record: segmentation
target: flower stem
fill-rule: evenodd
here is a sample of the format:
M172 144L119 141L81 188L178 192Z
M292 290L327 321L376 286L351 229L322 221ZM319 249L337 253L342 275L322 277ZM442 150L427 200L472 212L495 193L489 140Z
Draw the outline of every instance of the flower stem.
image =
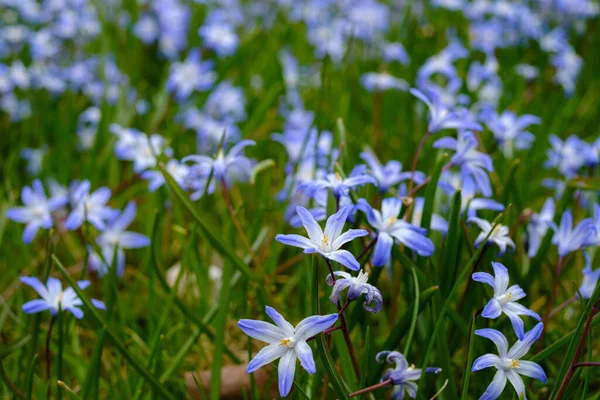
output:
M414 181L414 177L416 170L419 156L425 144L431 135L431 133L427 132L423 137L419 143L412 162L411 173L412 171L411 177L409 181L409 187L407 193L411 194Z
M576 366L600 366L600 363L586 362L579 363L577 362L580 357L584 347L586 338L590 330L592 320L600 306L600 296L595 302L591 309L578 345L568 370L562 382L554 400L560 400L564 395L569 383L575 372Z
M11 381L6 373L6 372L2 363L2 361L0 358L0 376L1 380L5 382L9 389L18 397L24 399L26 399L26 395L22 393L18 387Z
M332 266L330 260L326 258L324 258L328 267L330 275L331 275L332 279L332 284L335 285L336 281L336 280Z
M51 336L54 325L56 321L56 317L53 316L51 320L49 328L47 334L45 343L46 351L46 374L48 382L49 383L47 396L49 396L50 387L53 387L50 383L51 375L51 367L50 346Z
M543 319L542 319L545 325L547 324L549 317L549 312L552 308L554 304L560 276L564 265L564 260L563 256L559 256L556 268L556 273L552 290L549 297L548 302L546 305Z
M358 261L366 255L368 254L369 250L371 250L376 243L377 241L377 237L374 237L365 247L361 253L357 258L357 262Z
M385 387L393 383L391 377L390 379L383 381L378 384L353 392L349 394L350 397L354 397Z
M573 364L573 368L584 367L600 367L600 362L581 362Z

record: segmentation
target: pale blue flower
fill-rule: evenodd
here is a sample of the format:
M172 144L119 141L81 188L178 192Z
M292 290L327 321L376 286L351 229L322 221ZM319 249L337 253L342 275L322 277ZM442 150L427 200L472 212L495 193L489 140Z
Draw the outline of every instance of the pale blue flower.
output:
M178 183L180 187L185 188L186 186L185 182L187 177L189 174L189 167L185 164L181 163L174 159L170 159L165 165L165 171ZM148 188L149 192L154 192L165 184L165 180L161 171L157 170L146 170L141 174L141 178L148 180Z
M569 179L577 175L579 169L585 165L586 159L584 155L588 153L589 149L589 145L585 141L574 135L569 136L566 140L562 140L555 135L551 135L549 139L552 147L546 151L548 158L544 165L546 167L557 168L559 172Z
M496 319L503 313L509 318L516 334L520 340L524 340L524 323L519 315L527 315L533 317L539 321L542 321L538 314L516 302L527 295L519 285L513 285L508 288L509 276L507 268L499 262L492 262L492 266L494 270L494 276L484 272L477 272L472 274L472 280L485 283L491 286L494 291L494 296L486 305L481 314L484 318Z
M194 91L205 91L210 89L216 80L216 74L213 70L213 63L210 61L201 61L201 55L198 49L192 49L184 62L175 62L171 67L169 77L166 86L168 91L174 94L178 101L186 100Z
M594 202L594 212L592 222L592 231L587 240L585 245L594 246L600 246L600 204Z
M276 325L264 321L244 319L239 320L238 325L243 332L253 338L269 344L258 352L247 366L246 373L251 373L280 358L278 367L279 389L281 397L286 397L290 392L293 382L295 372L296 360L299 359L302 367L310 374L314 374L316 370L313 354L307 340L334 325L338 318L337 313L323 316L317 315L306 318L294 327L281 316L274 308L267 306L266 312Z
M422 183L425 178L425 174L419 171L415 171L414 174L410 171L402 172L402 164L396 160L392 160L383 165L372 151L368 150L361 153L360 156L367 164L369 168L368 173L374 177L377 181L376 185L378 186L380 194L388 191L389 188L399 183L412 178L413 181L418 184Z
M382 351L376 355L377 362L382 363L384 357L388 364L396 365L394 368L389 368L384 374L381 379L382 382L392 378L393 392L392 390L391 400L403 400L405 390L411 398L416 398L418 387L414 381L418 381L422 374L422 369L417 368L412 364L409 366L403 354L396 351ZM442 368L430 367L425 370L426 373L433 373L437 374L441 372Z
M368 223L377 230L377 239L373 253L372 260L373 266L382 266L386 264L390 258L394 241L398 242L413 250L418 254L422 256L431 256L435 249L433 242L425 236L428 230L413 225L401 219L398 219L402 206L402 201L396 197L383 199L381 206L381 212L372 208L363 198L358 201L358 207L366 214Z
M97 237L96 241L101 249L102 254L102 258L91 252L89 263L91 269L97 271L99 276L104 276L108 271L109 266L112 264L113 259L116 255L116 262L117 272L119 276L123 276L125 264L125 249L132 249L146 247L150 245L150 240L146 235L125 230L132 223L136 213L136 207L135 202L131 201L122 212L109 222L101 234Z
M534 378L546 383L546 378L545 371L535 362L520 360L529 350L533 344L540 336L544 326L542 323L538 323L533 329L525 334L523 339L518 341L509 349L506 337L500 332L494 329L480 329L475 331L476 335L487 338L493 341L498 349L499 355L491 354L484 355L476 359L473 364L472 371L476 372L484 368L495 367L497 371L492 381L484 393L479 400L494 400L499 398L505 387L508 379L514 388L518 398L526 399L526 389L523 381L520 375Z
M573 217L570 209L568 209L562 214L560 225L557 229L554 225L551 225L555 230L552 243L558 247L558 253L561 257L579 249L583 248L590 239L594 233L594 229L592 219L588 218L581 220L577 226L573 229Z
M586 267L582 270L583 278L579 291L584 299L588 299L591 298L597 286L600 279L600 267L593 270L591 264L591 259L589 255L585 251L584 254ZM579 294L576 295L579 296Z
M409 87L408 83L404 79L397 78L391 75L386 72L379 73L373 72L369 72L361 75L360 81L363 87L370 92L380 92L390 90L408 91Z
M494 243L498 245L500 249L500 255L504 254L508 246L515 249L515 245L511 238L508 236L509 232L509 227L499 224L494 229L490 222L476 217L469 217L467 222L474 222L482 231L475 240L474 246L477 248L481 245L488 235L490 234L485 244L490 244Z
M336 199L349 195L351 189L368 184L377 184L377 180L373 177L357 170L357 173L352 173L346 178L342 178L340 174L336 173L330 173L326 175L324 179L320 179L313 181L306 182L298 186L298 190L307 191L312 197L315 192L325 189L330 189Z
M45 286L37 277L24 276L19 279L24 283L32 287L42 298L30 301L22 305L23 311L28 314L38 313L47 310L54 316L58 315L59 308L71 312L76 318L81 319L84 314L80 307L84 304L73 288L69 287L63 291L61 281L55 278L49 277ZM92 304L97 308L102 309L106 308L103 302L95 299L91 299ZM84 280L77 282L78 287L83 290L90 285L90 281Z
M530 218L527 228L528 240L528 257L533 258L537 253L543 239L547 232L549 227L553 224L553 220L555 212L555 204L553 199L549 197L546 201L540 213L533 213Z
M20 207L14 207L7 210L6 217L16 222L26 224L22 239L24 243L31 243L35 237L39 228L50 229L53 225L51 213L66 205L67 199L63 196L54 196L49 199L46 196L42 183L38 180L34 180L31 187L25 186L21 192L21 196L24 206Z
M430 111L430 120L428 126L428 132L432 134L444 129L466 129L479 131L483 130L482 126L476 122L471 120L466 114L452 111L442 103L438 95L434 92L430 90L429 97L419 90L414 88L410 89L410 91L413 95L425 103Z
M229 56L235 53L239 44L239 39L234 30L234 27L225 23L219 22L212 22L201 27L198 32L199 36L203 39L203 43L204 47L215 51L219 57Z
M408 65L410 62L410 58L403 45L398 42L393 43L389 43L383 46L383 57L386 62L398 61L402 65Z
M334 304L339 304L341 292L348 287L347 300L352 301L356 300L365 293L365 301L363 305L364 309L370 312L378 313L381 309L383 300L380 291L374 286L368 283L368 273L360 270L356 278L346 272L340 271L334 271L334 275L336 279L334 284L331 274L327 274L326 282L329 286L333 286L330 301ZM369 306L372 302L374 306Z
M308 234L308 238L295 234L278 234L275 239L281 243L297 247L304 249L304 253L309 254L317 253L330 260L335 261L343 265L352 270L358 271L360 267L359 263L353 255L347 250L340 250L340 247L346 243L356 238L368 235L368 231L361 229L350 229L342 234L342 230L349 214L350 208L346 206L341 208L338 212L330 216L327 220L324 232L311 213L303 207L297 206L297 212Z
M115 217L118 211L106 205L110 198L111 194L111 190L106 187L99 187L95 192L90 193L91 184L88 180L84 180L77 185L72 191L71 200L72 210L65 222L65 228L72 230L76 230L82 225L84 221L88 221L99 230L103 230L106 225L106 221Z
M515 149L521 150L530 148L535 138L532 133L525 130L528 126L541 123L541 119L537 116L526 114L518 117L513 111L505 111L501 114L493 113L488 116L486 122L487 127L493 134L495 139L498 143L505 157L512 158Z
M188 179L192 181L191 185L194 186L194 180L197 184L196 187L198 192L199 198L204 194L203 191L206 181L212 173L212 179L208 189L209 194L214 192L215 188L215 181L223 183L228 190L236 181L243 182L249 182L254 164L250 159L243 155L244 147L256 145L253 140L243 140L235 144L226 154L222 148L217 153L216 158L212 158L204 155L191 155L182 159L182 162L190 161L194 163L190 168L190 173Z

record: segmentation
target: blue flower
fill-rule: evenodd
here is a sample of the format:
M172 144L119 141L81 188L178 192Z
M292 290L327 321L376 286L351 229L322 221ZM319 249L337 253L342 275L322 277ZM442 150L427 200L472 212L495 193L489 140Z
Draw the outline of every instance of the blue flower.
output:
M474 281L486 283L491 286L494 291L494 296L486 305L481 315L485 318L494 319L498 318L503 312L510 320L517 337L522 341L524 337L524 323L519 315L526 315L531 316L540 321L542 320L538 314L515 302L527 296L519 285L515 285L508 287L509 279L508 271L505 266L497 262L492 262L494 273L494 277L488 273L482 272L476 272L471 276Z
M401 182L409 179L413 176L412 172L402 172L402 164L395 160L390 160L387 164L383 165L372 151L363 151L360 156L368 164L369 172L377 181L376 185L378 186L380 193L385 193L391 187ZM425 178L425 174L416 170L413 179L415 183L420 184Z
M555 204L553 199L549 197L546 201L540 213L533 213L530 218L527 228L528 240L529 243L527 255L531 258L535 257L539 249L542 240L546 234L549 227L553 224L553 220L555 212Z
M73 189L71 199L72 210L65 222L65 228L72 230L76 230L82 225L84 221L88 221L99 230L103 230L106 225L106 221L115 217L118 211L106 205L110 198L111 194L110 188L102 187L90 194L90 181L84 180Z
M184 101L195 91L205 91L210 89L216 80L216 74L213 70L213 63L210 61L201 61L201 56L198 49L192 49L184 62L176 62L172 64L166 86L168 91L174 94L178 101Z
M243 332L253 338L269 344L265 347L251 360L246 369L247 373L251 373L280 358L278 369L280 395L284 397L288 395L292 387L295 371L296 359L300 359L300 364L308 373L313 374L317 371L311 348L307 343L307 339L320 333L335 324L338 318L337 313L323 316L313 316L303 319L295 328L281 316L274 308L267 306L266 312L276 325L264 321L244 319L239 320L238 325Z
M585 165L586 159L584 155L589 152L589 145L578 137L574 135L569 136L566 140L562 140L555 135L551 135L549 139L552 147L546 151L548 158L544 165L546 167L555 168L568 179L572 178L577 175L578 170Z
M42 298L30 301L22 305L23 311L28 314L38 313L44 311L49 310L53 317L58 314L59 308L71 312L76 318L81 319L84 315L80 307L84 304L78 296L73 288L69 287L63 291L61 282L57 278L49 277L45 286L37 277L24 276L19 279L24 283L32 287ZM102 309L106 308L103 302L95 299L91 299L92 304L97 308ZM77 282L78 287L83 290L90 285L90 281L84 280Z
M150 240L147 236L134 232L124 230L132 223L136 213L136 207L135 202L130 201L120 215L115 216L113 220L109 222L103 231L96 240L102 251L102 259L96 253L90 253L90 268L98 272L99 276L105 276L111 263L116 253L116 260L117 272L119 276L123 276L125 264L125 256L124 249L130 249L146 247L150 245Z
M409 87L408 83L404 80L393 76L385 72L379 73L373 72L369 72L362 75L360 79L361 83L364 88L370 92L378 92L390 90L392 89L402 91L407 91Z
M330 216L327 220L324 232L311 213L303 207L297 206L297 212L308 234L308 238L295 234L279 234L275 237L277 241L284 244L302 248L306 254L318 253L325 258L339 263L352 270L359 271L360 264L352 254L346 250L340 250L340 247L346 243L356 238L368 235L368 231L361 229L351 229L342 234L342 230L347 219L350 207L342 207L337 213Z
M367 283L368 279L368 273L360 270L357 277L353 277L349 273L341 271L334 271L334 274L337 278L334 284L331 274L327 274L326 281L329 286L333 286L332 293L329 300L334 304L339 304L341 292L348 287L348 292L347 297L348 301L353 301L358 299L361 295L365 294L365 301L363 305L364 309L370 312L378 313L382 306L382 296L379 290L375 287ZM373 307L368 305L374 303Z
M435 92L431 91L428 97L418 89L412 88L410 92L426 104L430 112L430 120L428 126L428 132L432 134L444 129L467 129L479 131L483 130L482 126L476 122L471 120L466 114L460 114L450 110L442 103L440 98Z
M245 182L249 181L253 167L253 162L242 154L245 147L255 145L255 142L251 140L243 140L235 144L226 154L221 148L214 159L208 156L202 155L191 155L183 158L182 162L191 161L195 163L190 168L190 174L188 179L192 181L191 185L196 187L197 191L195 198L201 197L207 180L212 172L213 178L209 186L208 193L213 193L215 189L215 181L224 183L226 188L230 188L235 181Z
M165 165L165 171L178 183L180 187L185 188L186 186L185 182L187 177L189 174L189 167L186 165L174 159L170 159ZM164 185L165 181L162 172L157 170L145 170L140 177L149 181L148 188L149 192L153 192Z
M337 173L330 173L326 175L325 179L321 179L313 181L306 182L298 186L298 190L307 191L312 196L316 192L323 189L330 189L337 200L344 196L348 196L350 192L350 189L367 184L377 184L377 179L358 170L350 174L347 178L343 178Z
M426 237L427 230L413 225L401 219L398 219L402 205L402 200L395 198L387 198L382 201L381 212L372 208L363 198L358 201L358 207L366 214L368 223L377 230L377 239L372 258L373 266L382 266L386 264L390 258L393 244L395 240L413 250L418 254L422 256L431 256L435 249L432 241Z
M584 299L590 299L600 279L600 267L595 270L592 269L590 256L584 251L584 256L586 264L585 268L582 270L583 278L579 291ZM579 296L579 294L576 295Z
M555 229L555 233L553 237L552 243L558 247L558 253L561 257L584 247L594 233L593 223L590 218L583 219L574 229L573 226L573 218L570 208L562 214L560 225L557 229L554 224L550 225Z
M476 150L479 144L473 132L461 130L458 135L458 140L451 137L443 137L434 142L433 147L439 149L443 148L447 149L451 149L455 151L450 161L452 165L460 167L463 179L470 176L475 184L476 188L486 197L492 196L492 191L489 178L486 172L493 172L493 164L490 156Z
M497 371L492 381L484 393L479 400L495 400L500 396L506 386L507 380L511 382L519 398L526 399L526 391L524 383L520 375L534 378L546 383L546 376L544 370L535 362L520 360L529 350L532 345L540 336L544 326L542 323L538 323L533 329L525 334L523 339L518 341L509 349L506 337L500 332L493 329L480 329L475 331L476 335L487 338L493 341L498 349L499 355L491 354L484 355L476 359L473 364L472 371L476 372L484 368L495 367Z
M500 255L504 254L508 245L514 249L515 249L515 245L511 238L508 236L509 232L509 227L500 224L493 228L491 223L485 220L475 217L468 218L468 222L474 222L482 231L476 239L474 244L475 248L479 247L491 231L491 233L486 242L486 244L490 244L494 243L498 245L500 249Z
M55 196L49 199L46 197L42 183L38 180L34 180L31 187L26 186L22 188L21 196L24 206L11 208L7 210L6 217L16 222L27 224L22 236L23 243L31 243L35 237L39 228L50 229L53 225L51 213L62 207L66 204L67 200L64 196Z
M404 356L400 352L394 351L382 351L376 355L377 362L382 363L384 356L388 364L396 365L394 368L389 368L384 374L381 379L382 382L392 378L393 387L392 400L403 400L405 390L411 398L416 398L418 388L417 384L413 382L419 380L422 374L422 369L417 368L413 365L409 366ZM435 367L428 367L425 372L439 374L443 369Z
M592 232L589 236L586 245L593 246L600 246L600 204L594 202L594 212L592 222Z
M398 61L402 65L408 65L410 62L410 58L403 45L398 42L393 43L389 43L383 46L383 57L386 62Z
M541 123L541 119L536 116L527 114L518 117L514 112L509 111L505 111L501 114L493 113L487 117L486 125L494 135L494 137L499 144L506 158L512 158L514 150L514 148L521 150L530 148L535 138L530 132L524 131L529 125Z
M207 48L215 51L219 57L229 56L235 53L239 44L239 39L232 26L222 22L214 23L216 22L212 22L201 27L198 32L199 36L203 39L203 45Z

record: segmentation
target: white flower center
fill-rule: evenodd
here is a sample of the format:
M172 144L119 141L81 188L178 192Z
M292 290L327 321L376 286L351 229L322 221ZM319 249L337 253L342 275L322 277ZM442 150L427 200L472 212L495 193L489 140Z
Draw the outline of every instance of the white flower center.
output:
M280 340L280 345L289 348L294 348L296 344L296 342L295 338L291 337L289 337Z
M321 242L320 249L325 252L328 252L330 249L330 242L329 237L325 234L324 234Z
M360 269L358 276L355 278L359 284L360 283L365 284L368 280L368 273L361 270Z
M500 362L500 366L504 371L508 371L514 368L518 368L520 364L519 365L519 360L506 358L502 358Z

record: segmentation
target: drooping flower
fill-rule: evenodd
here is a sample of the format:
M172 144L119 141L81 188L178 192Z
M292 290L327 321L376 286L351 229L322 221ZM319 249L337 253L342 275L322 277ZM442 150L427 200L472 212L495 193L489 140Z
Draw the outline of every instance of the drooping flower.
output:
M6 212L6 217L16 222L27 224L22 236L23 243L31 243L35 237L39 228L50 229L53 225L51 213L57 210L65 205L67 200L64 196L54 196L49 199L46 196L42 183L38 180L34 180L31 187L25 186L21 192L21 196L24 206L11 208Z
M600 267L593 270L592 268L590 255L584 252L585 263L585 267L582 271L583 277L581 285L579 289L577 296L581 295L584 299L588 299L592 297L593 293L597 286L600 279Z
M308 234L308 238L295 234L278 234L275 239L284 244L302 248L306 254L318 253L325 258L339 263L352 270L359 271L360 265L354 256L349 251L339 249L342 245L358 237L366 236L368 232L362 229L350 229L342 234L342 230L347 219L350 210L349 207L343 207L336 213L332 215L327 219L326 226L324 232L313 216L305 207L297 206L296 210Z
M84 221L88 221L98 229L103 231L107 220L113 218L119 212L106 205L110 198L111 194L111 190L106 187L101 187L90 194L91 183L87 180L83 180L73 189L71 198L72 210L65 222L66 229L74 230L78 229Z
M274 321L276 325L258 320L241 319L237 324L244 333L253 338L269 344L265 347L251 360L246 369L247 373L251 373L280 358L278 369L280 395L284 397L288 395L292 387L295 371L296 359L300 359L300 365L309 373L313 375L316 371L316 367L311 349L307 342L309 338L318 334L335 324L338 318L337 313L323 316L318 315L305 318L295 327L283 318L274 308L266 306L266 314Z
M553 220L555 212L555 204L553 199L549 197L544 204L543 208L539 214L535 213L531 215L527 228L528 240L529 244L527 253L529 258L533 258L537 253L541 244L541 242L547 232L549 227L553 224Z
M369 224L377 230L377 239L372 258L373 266L382 266L386 264L390 258L393 244L395 240L413 250L418 254L422 256L431 256L435 249L433 242L425 236L428 230L413 225L401 219L398 219L402 205L402 200L395 198L387 198L382 201L381 212L372 208L363 198L358 201L358 208L365 212Z
M61 281L55 278L49 277L45 286L37 277L24 276L19 279L24 283L32 287L42 298L29 301L22 306L23 311L29 314L38 313L47 310L54 316L58 315L59 308L71 312L76 318L81 319L84 314L80 307L84 304L78 296L73 288L69 287L63 291ZM97 308L102 309L106 308L103 302L95 299L91 299L92 304ZM90 281L84 280L77 282L78 287L83 290L90 285Z
M360 156L367 164L369 168L368 173L372 175L377 181L376 185L378 186L380 193L385 193L391 187L399 183L412 178L415 183L420 184L425 178L425 173L416 170L414 174L410 171L402 172L402 164L394 159L384 165L380 162L375 154L371 151L363 151Z
M430 112L430 120L428 126L428 132L432 134L444 129L461 129L481 131L483 130L482 126L478 123L470 119L466 114L458 113L452 111L444 105L438 95L433 92L429 93L429 97L425 95L422 91L413 88L409 90L413 95L425 103Z
M477 272L472 274L472 280L485 283L491 286L494 291L493 297L486 305L481 315L485 318L496 319L503 313L509 318L516 334L520 340L524 340L524 323L519 315L527 315L541 321L540 315L516 302L527 295L519 285L513 285L508 288L509 276L507 268L499 262L492 262L492 266L494 270L494 277L488 273L484 272Z
M347 297L349 301L357 300L361 295L365 294L365 301L363 305L365 310L376 313L379 312L382 306L382 296L379 290L374 286L367 283L368 279L368 273L360 270L358 276L354 277L347 272L339 271L333 271L336 279L334 284L331 274L326 277L326 281L329 286L333 286L332 293L329 300L334 304L339 303L341 292L348 287L348 292ZM373 307L368 305L374 303Z
M419 380L422 373L422 369L417 368L413 365L409 366L404 356L400 352L394 351L382 351L376 355L376 361L382 364L384 356L388 364L396 365L394 368L389 368L384 374L381 379L382 382L392 378L392 385L394 386L391 397L394 400L403 400L405 390L411 398L416 398L418 388L417 384L413 382ZM439 374L443 369L435 367L428 367L425 372Z
M562 214L560 225L558 228L554 227L555 231L553 238L552 243L558 247L558 252L559 256L564 256L585 246L587 242L594 233L594 231L592 219L588 218L581 220L577 226L573 229L573 218L570 208Z
M487 338L493 341L498 349L499 355L491 354L484 355L476 359L473 364L472 371L475 372L485 368L495 367L497 371L492 381L484 393L479 400L493 400L498 399L505 387L508 379L514 388L519 398L526 398L526 391L524 383L520 375L531 377L539 380L545 383L546 379L545 371L535 362L520 360L529 350L532 345L540 336L544 326L542 323L538 323L533 329L525 334L523 340L518 340L509 350L507 338L499 331L492 329L480 329L475 331L476 335Z
M509 236L509 227L499 224L494 229L491 223L485 220L475 217L468 218L468 222L474 222L482 231L476 239L474 244L475 248L478 248L486 238L491 231L490 235L487 239L486 244L490 244L494 243L498 245L500 249L500 255L504 254L508 245L509 246L515 249L515 244Z
M119 276L123 276L125 264L125 249L132 249L146 247L150 245L150 239L146 236L137 232L126 231L126 229L132 222L135 217L136 211L136 204L132 200L121 213L108 223L104 230L96 240L102 251L102 257L94 253L90 253L90 268L98 272L99 276L104 276L108 271L109 266L112 264L113 259L116 255L116 262L117 272Z

